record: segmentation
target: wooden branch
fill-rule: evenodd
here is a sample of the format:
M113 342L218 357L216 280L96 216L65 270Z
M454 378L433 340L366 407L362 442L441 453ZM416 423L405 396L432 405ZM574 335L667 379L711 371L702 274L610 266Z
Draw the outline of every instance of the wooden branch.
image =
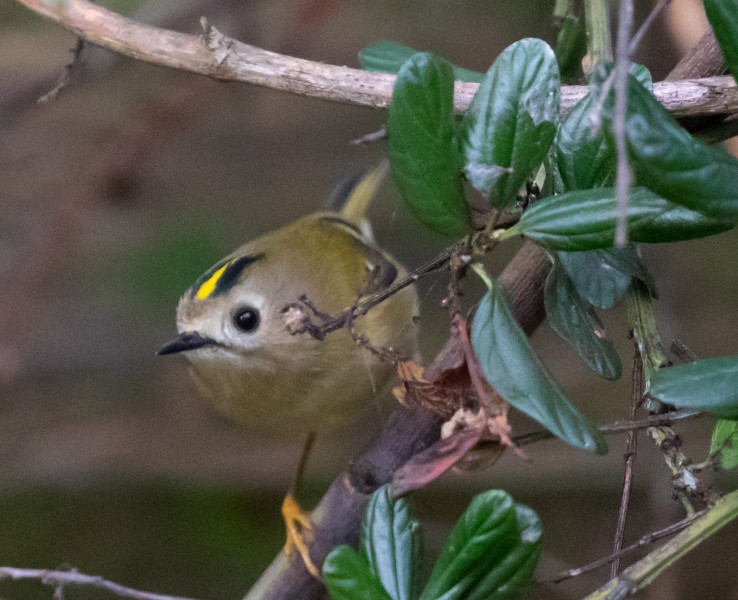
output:
M317 525L311 550L314 562L321 565L330 548L340 544L356 542L362 516L371 492L378 487L390 481L392 471L411 457L437 439L439 421L427 413L399 408L392 415L383 433L375 440L370 448L355 459L347 471L337 478L324 496L314 513ZM515 317L529 336L545 318L543 290L549 263L542 251L531 242L527 242L501 274L500 281L505 287ZM324 591L322 584L311 577L300 561L289 561L284 553L280 553L243 600L281 600L295 598L307 600L321 598ZM425 375L431 379L435 377L452 345L447 343L427 370ZM699 45L681 60L680 65L691 61L693 56L702 49ZM611 429L615 431L633 428L630 423ZM703 64L703 68L709 68L710 64Z
M392 473L414 455L438 439L441 418L420 409L410 410L400 407L391 416L384 430L371 446L352 461L348 469L335 480L313 513L315 536L311 545L311 555L315 564L321 564L329 551L338 544L356 543L361 519L372 491L391 480ZM543 289L549 263L543 252L528 241L500 275L500 282L505 286L513 313L525 331L530 334L544 320ZM289 598L314 599L322 597L323 586L309 574L300 560L291 561L281 552L247 595L246 600L281 600ZM435 369L444 364L446 354L453 345L449 341L426 372L432 377Z
M724 58L713 31L709 30L703 36L693 50L684 57L667 76L666 80L673 81L703 77L712 77L722 75L725 71Z
M40 569L33 569L10 567L0 567L0 580L37 580L47 586L55 588L54 598L63 598L63 589L67 586L76 586L97 588L119 597L134 600L191 600L193 599L177 596L157 594L134 589L105 579L99 576L88 575L74 570L67 571Z
M15 0L34 12L64 27L87 41L133 58L172 68L199 73L219 80L245 82L283 91L338 102L385 109L390 102L395 76L309 61L272 52L226 37L206 24L204 38L142 24L84 0L66 0L62 2L46 2L42 0ZM659 101L678 116L738 113L738 88L733 77L726 76L678 81L666 81L655 84L654 92ZM478 86L474 83L456 82L454 106L457 113L465 112ZM562 86L562 110L566 112L587 93L587 86Z
M390 102L394 76L311 62L263 50L222 36L210 26L205 26L207 46L203 38L139 24L84 0L67 0L57 3L48 3L41 0L16 0L31 10L63 26L87 41L131 57L165 66L203 74L216 79L247 82L279 90L345 103L382 108ZM338 544L356 542L359 524L370 495L376 488L389 481L394 470L438 438L439 418L420 410L399 409L393 413L383 433L333 483L313 513L315 530L311 551L314 561L320 565L330 549ZM536 246L528 242L502 273L500 281L506 288L514 314L526 332L531 333L544 318L542 293L548 261ZM680 115L738 112L738 91L733 78L718 77L709 79L656 84L656 96L671 110ZM300 560L291 561L281 552L246 597L264 599L302 598L307 600L324 596L323 586L308 573ZM477 88L476 84L456 82L455 108L458 113L465 110ZM562 104L565 111L586 93L586 86L565 86L562 91ZM443 363L443 349L435 361L436 366Z

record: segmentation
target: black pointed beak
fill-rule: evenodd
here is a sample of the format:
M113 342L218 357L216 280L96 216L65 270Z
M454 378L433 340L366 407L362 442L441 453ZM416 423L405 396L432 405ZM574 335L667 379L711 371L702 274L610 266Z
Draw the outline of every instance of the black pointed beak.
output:
M184 332L172 340L165 344L162 348L157 351L156 355L167 355L200 348L204 346L218 344L215 340L203 336L196 332Z

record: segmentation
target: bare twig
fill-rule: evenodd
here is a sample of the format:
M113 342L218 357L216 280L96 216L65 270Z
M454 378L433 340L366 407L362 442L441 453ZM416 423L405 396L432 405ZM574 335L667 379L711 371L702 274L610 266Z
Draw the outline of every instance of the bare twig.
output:
M684 410L656 415L653 415L641 420L625 420L599 426L598 430L605 434L613 434L641 430L657 426L668 425L706 415L698 411ZM524 446L533 444L542 441L556 437L548 430L537 430L532 432L513 437L512 440L517 446Z
M681 437L669 426L659 426L648 429L648 434L660 450L664 461L672 474L672 484L676 496L684 507L688 515L693 515L696 511L691 501L691 497L706 497L707 491L699 478L692 462L681 449L682 441Z
M581 567L570 569L552 577L542 581L542 583L558 583L566 579L578 576L606 565L618 561L623 556L652 543L679 532L691 525L695 520L704 515L704 511L684 519L665 528L647 534L641 537L638 541L607 556L587 564Z
M616 49L616 60L614 72L615 106L612 126L617 159L616 176L616 190L617 222L615 236L616 246L621 247L626 245L628 241L627 221L629 197L633 177L627 153L626 132L626 122L628 91L629 49L630 38L633 22L633 0L620 0Z
M626 435L625 471L617 524L613 547L613 554L616 555L621 552L633 479L633 466L635 461L637 449L637 429L630 429ZM641 402L643 394L643 372L641 356L636 346L633 360L631 402L629 412L629 419L635 420L636 411ZM619 573L620 561L618 556L611 564L611 577L615 577Z
M15 0L34 12L72 31L89 42L134 58L173 68L199 73L219 80L246 82L288 92L339 102L386 109L390 102L395 76L309 61L264 50L224 36L214 49L209 49L199 37L141 24L85 0L67 0L63 3L50 3L43 0ZM701 80L659 83L654 86L654 94L668 109L681 116L699 114L728 114L738 112L738 87L734 79L726 76ZM465 111L478 87L476 83L456 82L454 108L458 114ZM589 91L587 86L562 86L562 110L566 112Z
M687 410L678 410L680 411L669 412L650 416L644 419L633 421L620 421L607 425L599 426L600 431L607 434L633 430L648 429L646 428L664 425L668 425L702 416L705 414L697 411Z
M297 303L291 304L283 308L283 313L287 313L294 308L301 310L301 304L307 306L313 314L318 315L322 323L316 324L309 318L295 327L291 327L290 331L294 334L306 333L319 340L324 339L326 335L350 325L358 318L366 314L369 310L417 281L421 276L438 270L449 261L457 245L453 245L448 247L433 259L410 272L407 276L397 281L390 286L370 296L360 300L353 306L334 316L324 314L305 297L299 298Z
M372 143L377 141L382 140L387 138L387 132L385 127L382 128L374 132L369 133L357 138L350 141L351 145L360 145Z
M656 4L630 41L628 48L628 55L632 57L646 33L650 28L657 17L671 2L673 0L658 0Z
M738 491L734 491L720 499L712 508L703 513L672 539L668 541L625 570L617 577L612 579L598 590L586 597L586 600L619 600L638 593L654 581L664 571L704 541L733 521L738 517Z
M104 590L120 597L136 600L193 600L188 598L177 596L155 594L130 588L105 579L99 576L86 575L73 570L69 571L7 567L0 567L0 580L6 579L15 580L37 580L43 584L55 588L56 592L66 586L85 586Z
M72 55L71 61L66 65L62 74L56 84L51 90L40 97L37 101L39 103L45 103L56 99L60 93L71 81L74 71L78 69L83 64L81 59L84 46L84 41L82 37L78 37L75 46L71 51Z

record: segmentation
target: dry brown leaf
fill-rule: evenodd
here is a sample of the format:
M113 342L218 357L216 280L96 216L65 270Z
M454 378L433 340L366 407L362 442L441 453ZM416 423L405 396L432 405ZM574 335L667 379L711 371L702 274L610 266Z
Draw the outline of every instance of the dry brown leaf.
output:
M416 405L441 415L445 418L450 417L458 407L462 405L467 396L457 382L452 378L439 381L430 381L425 378L425 369L413 361L404 361L397 364L397 373L402 383L393 389L393 393L399 402L407 406Z
M399 497L411 491L419 489L432 482L452 467L476 445L484 432L483 428L457 431L445 439L440 440L414 456L394 473L392 481L392 488L394 497Z

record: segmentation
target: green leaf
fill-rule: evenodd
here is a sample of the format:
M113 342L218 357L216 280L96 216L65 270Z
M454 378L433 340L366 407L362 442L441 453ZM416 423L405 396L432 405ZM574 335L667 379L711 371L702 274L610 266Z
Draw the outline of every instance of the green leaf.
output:
M652 92L653 86L653 80L649 69L643 65L635 63L630 63L629 70L630 75L645 89Z
M464 196L461 175L458 168L454 138L455 127L453 111L453 74L450 66L446 61L427 53L417 53L404 63L397 77L388 116L388 150L393 175L403 198L417 218L434 231L449 236L464 235L470 228L469 209Z
M563 186L560 192L581 189L611 186L614 181L615 153L607 142L603 132L594 135L591 117L591 113L596 104L596 99L592 94L588 94L577 103L567 116L558 131L555 143L556 155L556 164Z
M613 247L616 222L615 188L598 188L589 190L579 190L544 199L525 211L517 224L500 235L500 239L504 240L516 235L523 235L553 250L579 251ZM644 188L634 188L631 193L628 209L628 221L629 235L634 242L656 243L677 241L709 236L733 228L736 220L727 217L715 218L676 205Z
M420 596L421 600L438 600L507 598L530 582L540 550L541 526L539 519L531 509L515 504L510 496L502 490L490 490L476 496L455 526L445 543L441 554L434 567L427 585Z
M495 282L481 301L472 324L472 342L483 372L490 384L510 404L536 420L561 439L574 446L592 452L604 453L607 449L603 437L597 429L588 423L581 413L571 404L531 347L527 338L512 314L500 285Z
M556 253L562 265L581 297L597 308L604 309L612 308L624 295L633 277L643 281L647 286L653 297L657 297L654 280L636 252L634 245L630 244L622 248L603 249L579 252L567 252L563 251Z
M738 420L718 419L713 430L709 456L718 458L720 467L726 470L734 468L738 465Z
M626 136L629 156L636 178L637 185L645 186L664 198L685 207L714 217L738 219L738 160L720 148L711 146L691 136L657 100L631 76L628 88L628 109L626 123ZM611 93L603 108L603 117L611 125L615 93Z
M471 184L488 199L493 207L502 208L512 203L527 178L542 162L554 138L559 120L560 96L560 81L554 53L546 43L537 39L523 39L509 46L493 63L473 99L463 119L461 135L461 147L464 165L463 170Z
M533 582L533 576L541 551L542 526L539 518L533 510L523 505L516 505L515 510L519 534L519 545L508 553L506 557L489 570L469 594L466 600L499 600L514 596L523 588Z
M725 58L728 69L734 78L738 79L738 2L734 0L704 0L704 6L708 19Z
M579 189L588 189L596 187L607 187L613 185L615 177L616 156L613 146L609 144L602 127L596 130L592 122L592 111L597 109L597 99L600 88L607 74L605 68L599 68L592 77L592 86L596 93L589 93L577 103L569 113L559 129L555 142L557 173L563 184L555 190L559 193ZM652 86L651 75L647 68L632 62L629 68L630 72L642 86L650 90Z
M401 43L388 40L380 40L369 44L359 52L359 60L362 68L368 71L390 73L394 74L398 72L405 61L418 51ZM452 65L455 80L478 83L483 80L485 74Z
M738 419L738 356L727 356L716 358L704 359L689 363L659 370L653 373L650 380L649 395L664 403L670 404L680 408L690 408L709 412L721 418L730 419Z
M362 527L361 544L361 552L368 560L372 573L377 577L392 600L413 600L417 598L419 589L420 562L422 550L419 523L412 517L409 500L403 499L393 500L390 485L384 485L372 495Z
M618 355L611 341L607 339L604 327L594 310L580 296L558 260L555 259L546 281L544 295L546 314L550 325L556 333L569 343L584 360L588 367L604 378L610 380L618 380L622 373L622 366Z
M562 80L569 81L577 77L581 72L581 60L586 52L586 30L579 18L571 14L567 14L563 20L557 38L557 42L554 50L557 62L561 75Z
M330 595L333 600L391 600L378 580L372 575L368 561L348 546L344 545L335 548L329 553L323 564L323 575L326 586Z

